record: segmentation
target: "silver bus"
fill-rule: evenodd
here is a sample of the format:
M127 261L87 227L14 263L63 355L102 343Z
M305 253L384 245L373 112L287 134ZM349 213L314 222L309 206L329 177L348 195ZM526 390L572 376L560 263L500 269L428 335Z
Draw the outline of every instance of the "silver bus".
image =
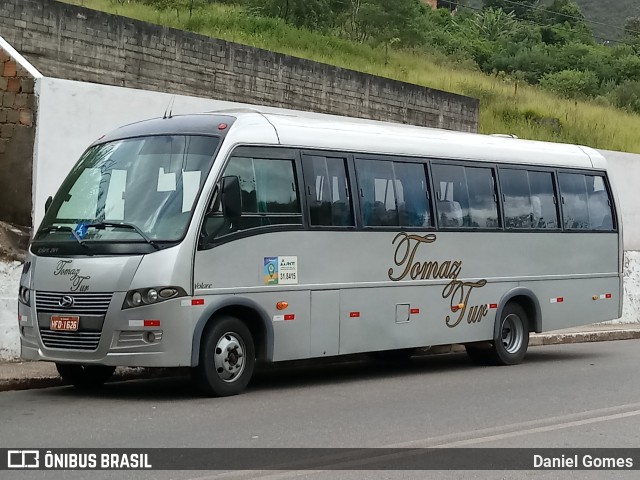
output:
M63 380L80 387L98 386L111 376L116 366L190 367L204 394L219 396L238 394L248 385L256 361L276 362L370 352L391 358L409 357L418 347L456 343L465 345L470 358L477 363L512 365L523 361L531 333L619 318L622 307L622 223L607 174L605 158L590 148L319 115L238 110L149 120L122 127L93 143L76 163L54 197L47 200L46 213L32 241L20 281L19 320L22 358L55 362Z

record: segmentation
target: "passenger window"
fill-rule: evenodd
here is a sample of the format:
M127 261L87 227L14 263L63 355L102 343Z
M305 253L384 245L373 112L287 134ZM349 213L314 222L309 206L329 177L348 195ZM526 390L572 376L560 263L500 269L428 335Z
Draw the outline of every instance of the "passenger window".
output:
M428 200L429 200L427 182L424 165L417 163L399 163L394 163L394 168L396 180L396 190L398 193L398 202L399 220L401 226L426 227L433 226Z
M548 172L538 172L530 171L528 174L531 196L533 228L540 229L555 229L559 228L558 214L556 197L552 173Z
M492 169L487 168L452 165L434 164L432 169L436 186L436 210L441 228L497 228L499 224L495 191L495 184Z
M424 164L386 161L362 160L356 160L356 168L360 190L363 221L365 226L384 226L427 227L432 225L430 211L428 205L427 182Z
M588 200L589 220L589 228L595 230L613 230L614 228L611 204L603 176L591 176L587 175L585 178L587 185Z
M317 156L303 156L303 167L309 207L310 222L311 226L354 226L354 219L344 158Z
M396 226L399 224L397 211L394 180L392 163L388 161L356 160L356 167L362 200L362 207L363 221L365 226Z
M514 170L500 169L500 180L503 197L505 221L505 227L512 229L528 229L533 228L533 217L532 204L527 175L527 171L523 170Z
M295 179L294 164L292 160L257 158L234 156L230 160L222 176L238 176L240 185L242 201L242 214L240 218L231 220L222 218L222 207L218 207L218 214L208 219L207 229L210 234L212 229L217 230L216 237L237 231L263 226L290 224L302 225L302 216ZM217 222L221 225L210 225Z
M603 177L598 175L592 175L560 173L559 178L561 192L563 200L563 219L565 228L569 229L592 230L614 230L614 225L610 197Z
M551 172L536 172L518 169L500 169L500 180L503 197L505 220L505 227L513 229L557 229L557 213L552 176Z
M560 173L558 176L562 198L563 208L563 223L565 229L589 230L590 226L588 207L587 186L584 175L580 174L576 174Z
M475 228L495 228L499 226L495 188L494 177L491 169L485 168L465 167L465 170L469 192L469 209L471 226Z

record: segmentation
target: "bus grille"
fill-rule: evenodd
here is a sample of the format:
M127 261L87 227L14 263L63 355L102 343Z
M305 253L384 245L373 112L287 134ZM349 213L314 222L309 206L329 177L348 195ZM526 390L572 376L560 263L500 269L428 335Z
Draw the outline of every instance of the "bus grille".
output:
M85 350L97 350L101 336L101 332L72 332L54 331L47 329L41 328L40 333L43 343L47 348Z
M39 313L58 313L84 315L106 315L107 310L111 301L113 293L75 293L53 292L36 291L36 308ZM61 301L65 297L71 297L73 300L73 305L66 307L61 306Z

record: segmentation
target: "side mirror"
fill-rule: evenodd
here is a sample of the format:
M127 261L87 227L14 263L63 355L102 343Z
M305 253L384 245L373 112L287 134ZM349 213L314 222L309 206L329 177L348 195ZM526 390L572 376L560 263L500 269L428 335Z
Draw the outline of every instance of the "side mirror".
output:
M221 196L223 215L226 218L236 218L241 216L242 210L242 205L241 190L238 176L226 176L222 178L221 186L222 186Z
M50 196L46 199L45 204L45 213L49 209L52 203L52 196Z

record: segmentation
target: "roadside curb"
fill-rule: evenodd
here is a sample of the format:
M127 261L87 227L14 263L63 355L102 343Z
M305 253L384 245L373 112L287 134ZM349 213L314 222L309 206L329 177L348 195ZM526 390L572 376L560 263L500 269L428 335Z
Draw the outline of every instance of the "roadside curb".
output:
M558 333L532 334L530 338L529 346L538 346L623 340L640 339L640 329L616 329L614 330L607 330L584 332ZM65 385L58 375L47 375L45 376L33 376L29 377L0 379L0 392L55 387ZM168 375L171 369L123 368L118 368L111 381L122 381L140 379L160 378ZM465 346L458 344L429 347L418 350L417 355L434 355L452 353L460 353L465 351ZM305 364L309 361L304 360Z

